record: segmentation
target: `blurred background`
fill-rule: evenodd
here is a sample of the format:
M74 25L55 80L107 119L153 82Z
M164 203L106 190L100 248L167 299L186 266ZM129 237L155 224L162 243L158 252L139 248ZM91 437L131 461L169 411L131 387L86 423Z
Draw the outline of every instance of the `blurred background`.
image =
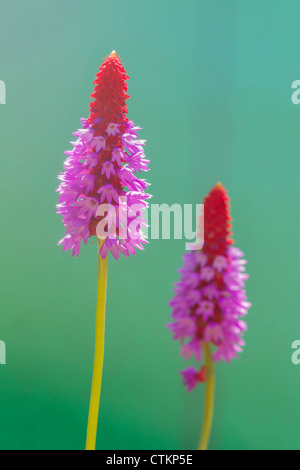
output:
M291 364L292 342L300 337L299 300L299 144L300 106L292 105L292 81L300 79L299 44L299 1L251 1L155 0L147 1L11 0L0 4L0 78L7 86L6 105L0 105L1 254L0 339L6 342L8 364L0 366L0 449L80 449L84 448L92 372L97 272L97 244L88 243L77 260L56 245L63 234L61 219L55 212L57 175L63 169L64 151L71 148L72 133L80 126L79 118L88 116L92 82L104 57L115 48L129 75L129 117L142 126L141 137L147 139L146 154L151 160L151 171L145 176L151 183L152 203L198 204L218 180L228 189L232 204L234 239L249 261L248 296L253 305L249 312L245 351L230 365L218 364L214 422L210 449L299 449L300 367ZM105 358L97 448L102 449L195 449L202 424L204 387L200 386L188 394L182 385L178 371L186 365L165 325L170 319L169 301L185 247L185 240L153 240L144 251L131 258L109 259L109 274Z

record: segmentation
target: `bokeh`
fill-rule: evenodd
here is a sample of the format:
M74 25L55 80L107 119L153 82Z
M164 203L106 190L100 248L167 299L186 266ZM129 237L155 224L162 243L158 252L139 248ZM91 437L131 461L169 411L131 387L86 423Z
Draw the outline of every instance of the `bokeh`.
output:
M144 128L140 135L147 140L146 154L151 160L151 172L147 174L154 203L198 204L218 180L228 189L232 205L234 239L249 261L248 296L253 305L249 312L245 351L230 365L218 364L215 414L210 449L299 449L300 367L291 363L291 343L300 337L298 290L299 278L299 173L300 169L299 146L300 107L291 103L291 83L300 78L298 51L299 35L299 1L185 0L146 1L12 0L0 3L0 78L7 86L6 105L0 105L0 135L1 255L0 338L7 346L7 365L0 365L0 449L80 449L84 448L93 362L97 264L97 244L88 243L77 260L56 246L64 231L59 216L55 214L57 175L62 170L64 154L81 117L87 117L93 80L102 59L114 49L120 54L129 76L129 117ZM145 250L128 259L109 259L106 346L97 449L195 449L203 415L203 386L188 394L177 371L186 365L165 325L171 316L168 304L185 247L185 240L152 240Z

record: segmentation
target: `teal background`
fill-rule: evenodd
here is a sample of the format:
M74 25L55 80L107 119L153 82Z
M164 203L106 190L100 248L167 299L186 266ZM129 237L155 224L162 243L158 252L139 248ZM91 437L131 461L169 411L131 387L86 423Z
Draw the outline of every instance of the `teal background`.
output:
M151 161L151 171L145 176L152 183L153 203L201 203L203 197L218 180L226 186L231 196L235 243L247 254L250 279L246 287L252 304L247 321L246 348L237 361L218 364L215 415L210 449L300 449L300 368L291 363L291 343L300 337L299 301L299 141L300 107L291 103L291 82L300 79L299 58L299 1L164 0L138 1L2 0L0 4L0 79L7 83L7 105L0 105L1 255L0 339L7 343L7 365L0 365L0 449L80 449L84 448L93 360L97 264L96 245L88 243L77 260L56 246L64 231L59 216L55 214L57 175L63 169L64 154L81 117L87 117L93 80L104 56L116 48L129 75L129 117L144 128L140 135L147 140L146 152ZM152 240L146 250L129 259L109 260L109 276L104 374L97 449L193 449L197 444L203 413L203 387L187 394L177 372L185 364L165 325L171 316L168 304L186 242L182 240Z

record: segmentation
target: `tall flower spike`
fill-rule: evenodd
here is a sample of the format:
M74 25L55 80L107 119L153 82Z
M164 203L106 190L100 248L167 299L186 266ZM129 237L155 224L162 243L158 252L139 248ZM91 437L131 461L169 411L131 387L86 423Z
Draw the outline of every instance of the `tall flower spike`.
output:
M148 206L147 199L151 196L145 192L148 185L146 181L137 177L135 172L148 171L148 162L145 158L143 147L146 141L138 139L137 131L141 128L135 126L133 122L128 120L126 102L128 98L126 81L128 77L118 55L113 51L105 60L101 66L94 82L95 88L91 96L90 114L88 119L81 119L83 127L74 133L77 138L71 151L65 152L68 157L65 162L65 171L58 176L61 181L58 191L60 195L57 210L63 217L63 223L66 229L64 238L58 242L66 250L71 249L74 256L79 256L82 241L86 244L89 238L95 235L105 240L102 245L100 251L102 258L107 257L109 251L117 259L121 253L128 257L130 253L135 254L136 249L142 249L146 241L141 229L147 224L140 213ZM137 211L133 212L124 203L125 199L132 206L139 209L137 217ZM130 229L133 225L138 228L132 236ZM128 230L124 228L123 218L126 217ZM102 220L103 224L98 223Z
M180 280L175 286L175 295L170 302L174 322L168 325L175 338L181 341L181 355L188 360L193 354L199 363L203 358L206 364L198 369L191 365L180 373L189 392L200 382L206 382L207 386L205 416L202 436L199 448L203 449L207 447L212 415L214 380L213 361L219 361L224 360L229 363L241 351L244 344L243 335L246 329L246 323L241 319L246 315L251 304L247 300L246 293L244 289L245 282L248 276L245 272L246 261L242 252L237 247L232 247L229 200L226 190L219 182L204 200L204 243L202 251L191 251L184 254L183 258L184 262L183 267L179 270L181 274ZM210 350L212 346L214 350L212 357Z
M120 253L125 255L134 254L136 249L141 249L146 242L142 230L146 223L142 215L143 210L148 207L147 199L151 196L145 192L148 185L146 181L137 177L136 172L147 171L149 161L145 159L143 148L145 141L138 139L137 131L141 128L135 127L133 122L128 120L126 102L128 98L126 81L128 77L117 55L114 50L104 61L94 81L95 86L90 107L89 119L82 119L82 128L75 132L76 140L71 151L65 152L68 157L65 162L65 171L58 177L61 181L58 191L60 195L57 212L61 214L66 231L64 237L59 243L66 250L71 249L73 254L78 257L82 241L86 244L91 236L96 235L99 239L95 355L86 444L86 450L95 450L100 395L102 379L107 275L107 256L110 251L117 260Z

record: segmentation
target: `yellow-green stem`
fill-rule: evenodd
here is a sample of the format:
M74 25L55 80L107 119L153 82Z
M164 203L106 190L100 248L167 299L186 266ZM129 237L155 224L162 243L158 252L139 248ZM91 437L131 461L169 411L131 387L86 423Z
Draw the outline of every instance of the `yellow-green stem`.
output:
M205 396L205 403L204 416L202 428L201 435L198 447L198 450L207 450L208 448L209 439L212 425L213 415L214 398L215 378L214 366L211 354L210 347L209 343L203 343L203 348L205 360L206 385Z
M98 278L97 297L96 320L95 347L94 364L92 384L89 412L86 445L86 450L95 450L96 443L97 429L100 399L102 376L104 352L105 320L106 293L107 279L107 258L103 259L98 254ZM102 245L103 240L99 240L99 251Z

